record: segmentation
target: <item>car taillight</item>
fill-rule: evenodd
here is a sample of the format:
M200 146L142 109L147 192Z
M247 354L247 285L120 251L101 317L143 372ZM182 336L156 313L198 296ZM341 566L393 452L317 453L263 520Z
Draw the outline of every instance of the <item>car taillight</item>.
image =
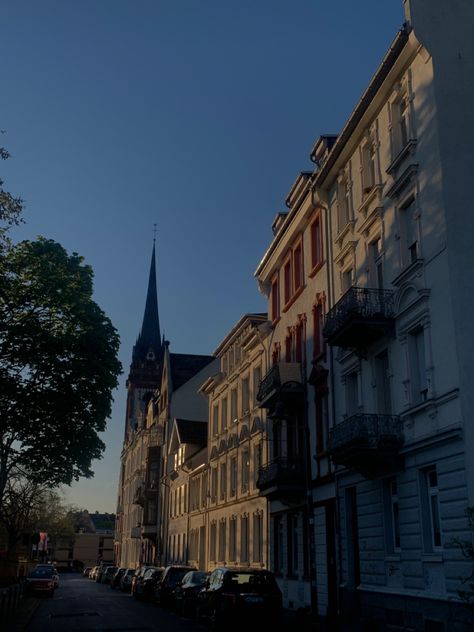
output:
M51 580L49 583L48 581L48 587L51 588L55 585L54 584Z

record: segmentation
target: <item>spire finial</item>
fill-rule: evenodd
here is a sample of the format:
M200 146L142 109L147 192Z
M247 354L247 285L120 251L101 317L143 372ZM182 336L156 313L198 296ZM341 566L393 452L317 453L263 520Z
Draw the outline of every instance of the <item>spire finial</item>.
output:
M157 229L157 225L155 222L153 225L153 242L155 245Z

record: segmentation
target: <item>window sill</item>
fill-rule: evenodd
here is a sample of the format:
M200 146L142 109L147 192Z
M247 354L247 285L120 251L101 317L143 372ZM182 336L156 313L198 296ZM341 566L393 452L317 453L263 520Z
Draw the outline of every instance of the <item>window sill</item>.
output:
M389 166L387 167L386 172L387 174L392 175L409 155L414 153L417 143L415 139L411 139L398 153L393 159Z
M404 267L402 271L392 281L392 285L399 287L408 280L411 276L419 276L419 275L423 269L424 260L420 258L415 261Z
M284 306L282 311L285 313L289 310L290 307L294 304L297 299L303 292L306 286L302 285L292 296Z
M428 554L424 554L422 558L422 561L428 563L442 563L443 561L443 555L440 553L430 553Z
M316 264L315 264L311 270L308 275L311 278L313 278L322 268L324 265L325 261L324 259L322 260Z
M338 233L334 241L341 246L342 242L344 238L349 232L353 235L355 222L354 220L349 220L341 229Z

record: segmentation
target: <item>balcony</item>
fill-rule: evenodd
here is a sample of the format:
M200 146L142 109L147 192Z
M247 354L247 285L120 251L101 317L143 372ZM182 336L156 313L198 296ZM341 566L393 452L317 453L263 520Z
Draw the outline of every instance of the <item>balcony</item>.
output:
M257 481L257 487L260 491L260 494L270 499L294 497L302 496L305 492L306 481L304 465L303 461L279 457L259 469L259 475Z
M329 345L338 347L362 349L367 347L382 336L393 335L395 311L394 304L394 292L390 290L384 290L356 287L350 288L328 313L323 331L324 337Z
M301 367L300 363L289 363L281 362L273 365L264 377L260 383L257 399L261 408L271 408L278 401L289 403L301 400L304 390L302 382Z
M141 527L141 536L144 538L153 539L156 537L157 533L157 525L158 524L155 523L151 524L143 524Z
M403 443L402 425L399 417L394 415L372 414L355 414L339 423L331 430L329 440L329 451L335 464L358 470L369 476L398 467L401 463L399 451Z

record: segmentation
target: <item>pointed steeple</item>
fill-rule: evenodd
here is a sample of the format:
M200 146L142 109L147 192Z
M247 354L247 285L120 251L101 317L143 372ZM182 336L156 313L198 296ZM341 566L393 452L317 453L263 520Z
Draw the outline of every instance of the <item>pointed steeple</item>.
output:
M145 308L141 330L133 350L133 360L156 360L161 359L162 353L162 349L158 309L156 275L155 238L154 240L150 268L148 286Z

